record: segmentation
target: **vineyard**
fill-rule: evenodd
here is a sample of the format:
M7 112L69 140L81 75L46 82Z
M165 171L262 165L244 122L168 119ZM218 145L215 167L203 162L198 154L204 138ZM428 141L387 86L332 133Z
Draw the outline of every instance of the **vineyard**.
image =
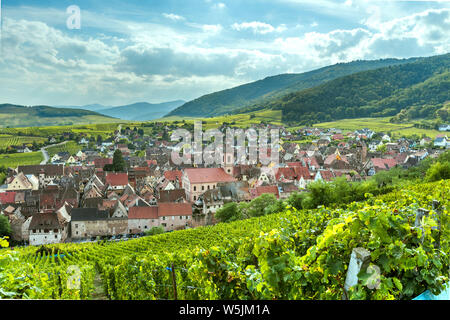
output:
M0 166L15 168L19 165L32 165L39 164L44 159L42 154L39 150L38 152L21 153L7 154L0 154Z
M80 125L58 126L27 127L9 128L0 128L0 134L16 136L20 134L26 136L39 137L43 137L47 138L50 136L62 134L66 132L83 133L87 135L88 137L93 136L101 135L105 137L113 133L118 127L119 123L109 123L105 124L92 124Z
M368 194L365 202L354 202L343 207L334 209L322 207L314 210L297 210L288 206L283 212L246 220L144 237L123 242L106 242L50 245L45 247L29 247L12 250L6 249L0 250L0 297L24 299L91 299L95 290L94 279L99 276L103 279L103 290L109 299L301 299L308 300L321 299L340 300L346 293L349 299L411 299L428 289L434 294L441 292L449 278L449 210L450 179L434 183L410 186L379 197ZM360 281L346 292L344 285L349 261L353 248L362 247L370 252L370 263L380 269L379 284L375 289L366 285L369 274L358 274ZM416 212L420 207L431 211L422 219L420 227L415 224ZM432 210L431 200L440 200L440 209Z
M34 142L39 143L43 143L48 140L47 139L42 137L33 137L21 136L17 136L6 134L0 134L0 149L4 149L10 146L21 146L24 144L31 144Z
M69 152L70 156L75 154L79 151L81 150L81 146L74 141L68 141L66 143L49 147L47 149L48 155L49 153L49 157L51 157L56 154L62 152Z

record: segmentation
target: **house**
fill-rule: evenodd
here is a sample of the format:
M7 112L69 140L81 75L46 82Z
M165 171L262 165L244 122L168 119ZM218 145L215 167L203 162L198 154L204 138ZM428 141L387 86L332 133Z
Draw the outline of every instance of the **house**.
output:
M17 173L21 172L25 175L33 175L38 178L40 187L44 187L55 179L60 178L64 175L64 165L54 164L47 164L45 165L32 165L18 166Z
M338 149L337 148L335 153L331 154L324 160L324 164L323 167L327 169L349 169L352 167L351 166L347 158L347 157L341 155Z
M333 180L336 177L332 170L321 170L316 173L314 181L318 181L323 180L321 181L329 182Z
M160 197L159 201L162 202L184 202L186 199L186 194L184 189L176 189L172 190L164 190L160 191Z
M434 146L436 147L445 148L450 147L450 140L448 141L446 136L438 136L434 141Z
M125 217L111 217L108 211L104 210L100 210L97 208L73 208L71 214L71 239L83 239L100 236L110 236L122 234L127 234L128 226L128 219Z
M158 206L158 214L160 225L167 231L179 229L183 229L189 226L192 219L192 205L189 203L160 203Z
M8 187L7 188L8 191L13 190L35 190L39 189L39 180L33 175L24 175L23 172L19 172L15 177L12 177L6 182Z
M258 197L262 195L263 194L271 194L275 195L277 199L281 196L280 195L279 190L277 186L272 185L270 186L259 186L255 188L249 190L251 195L252 200L253 199Z
M0 192L0 205L11 204L15 204L15 200L16 192L12 191L8 191L4 192Z
M67 239L68 235L69 226L70 218L66 212L66 217L55 211L49 212L37 213L33 215L29 225L29 241L30 245L42 245L56 243L62 243Z
M83 137L79 142L79 144L88 144L89 142L89 140L87 138Z
M421 139L420 142L420 146L423 146L427 145L427 144L432 142L432 139L428 137L425 137Z
M106 183L108 186L107 190L124 190L128 184L128 174L126 173L115 173L107 172L105 177Z
M128 233L132 234L141 233L145 231L149 230L153 227L158 227L159 225L158 206L147 206L143 207L135 206L130 208L128 215Z
M450 124L443 124L439 126L438 130L441 131L450 131Z
M188 168L184 170L182 178L182 185L185 190L188 201L192 202L196 201L201 194L208 190L215 188L218 183L231 182L236 181L233 177L226 173L223 168Z
M103 169L106 164L113 164L113 159L111 158L104 158L98 157L94 159L94 164L95 168L99 168Z
M388 170L394 167L398 164L396 160L394 159L373 158L372 158L364 165L364 169L367 170L367 176L371 176L380 171L387 170Z

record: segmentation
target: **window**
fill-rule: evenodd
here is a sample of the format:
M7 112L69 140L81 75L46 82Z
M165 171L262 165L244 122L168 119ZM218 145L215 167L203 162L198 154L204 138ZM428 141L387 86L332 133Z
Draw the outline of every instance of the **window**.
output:
M195 197L194 195L193 200L196 201L196 196Z
M57 239L57 235L55 235L55 239Z
M202 191L204 191L204 186L202 184Z
M194 185L193 190L196 191L196 186L195 187Z
M75 228L78 228L78 224L75 224Z
M58 229L54 229L54 233L58 233Z
M143 227L146 229L147 229L147 226Z
M78 235L78 231L76 231L76 235Z
M180 218L181 221L183 217L182 216L178 217Z

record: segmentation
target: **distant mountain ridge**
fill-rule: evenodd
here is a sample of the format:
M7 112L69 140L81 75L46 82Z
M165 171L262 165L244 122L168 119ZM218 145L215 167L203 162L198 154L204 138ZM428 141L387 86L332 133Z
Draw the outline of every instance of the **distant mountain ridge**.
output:
M345 63L340 63L304 73L296 74L283 74L274 76L232 88L205 95L194 100L188 102L169 113L168 116L212 117L232 113L243 108L260 104L264 104L272 100L293 92L314 87L331 80L358 72L375 69L383 67L409 63L419 60L420 58L412 58L408 59L388 59L372 60L368 61L362 60Z
M128 105L120 106L106 106L99 104L94 104L82 106L61 106L61 108L69 108L89 110L108 116L118 118L124 120L141 120L143 121L157 119L162 117L171 111L185 103L183 100L177 100L154 104L145 102L139 102Z
M98 112L105 115L119 118L125 120L143 120L141 121L157 119L162 117L169 112L182 105L186 102L182 100L177 100L175 101L165 102L163 103L153 104L145 102L140 102L129 105L115 107L104 109L99 110Z

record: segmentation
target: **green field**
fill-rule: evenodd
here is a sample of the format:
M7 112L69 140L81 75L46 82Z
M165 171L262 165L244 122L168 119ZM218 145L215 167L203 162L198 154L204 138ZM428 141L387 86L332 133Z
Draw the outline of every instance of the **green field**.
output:
M69 155L74 155L83 148L80 147L82 146L73 141L69 141L64 144L50 147L47 148L47 151L50 158L54 155L60 152L68 152L71 154Z
M335 128L342 129L345 133L357 130L357 129L368 128L377 132L392 132L393 136L410 136L414 134L420 135L424 134L431 138L435 138L438 134L442 133L437 130L432 130L415 128L412 123L406 124L389 123L390 116L384 118L370 118L348 119L331 122L326 122L322 123L314 124L314 127L321 128Z
M0 166L15 168L19 165L31 165L40 164L40 162L44 160L42 153L40 151L36 152L27 153L5 154L0 154Z
M211 118L194 118L173 116L154 120L149 122L168 122L181 121L185 120L185 122L189 123L193 123L196 121L204 121L207 123L201 128L205 129L218 128L225 122L232 126L243 128L247 128L254 124L258 124L262 122L270 123L276 125L282 125L281 118L281 110L263 110L249 113L215 117Z
M20 136L8 134L0 134L0 149L3 149L8 147L9 146L20 146L24 144L31 144L35 141L37 143L43 143L48 140L47 139L43 137L24 136Z
M43 137L48 138L49 136L61 134L66 133L64 132L82 133L86 134L88 137L93 136L101 135L105 137L113 133L118 127L120 123L125 124L125 122L121 122L116 120L116 122L108 123L96 124L76 125L54 126L32 127L8 128L0 128L0 134L16 135L20 132L25 135L30 136Z

